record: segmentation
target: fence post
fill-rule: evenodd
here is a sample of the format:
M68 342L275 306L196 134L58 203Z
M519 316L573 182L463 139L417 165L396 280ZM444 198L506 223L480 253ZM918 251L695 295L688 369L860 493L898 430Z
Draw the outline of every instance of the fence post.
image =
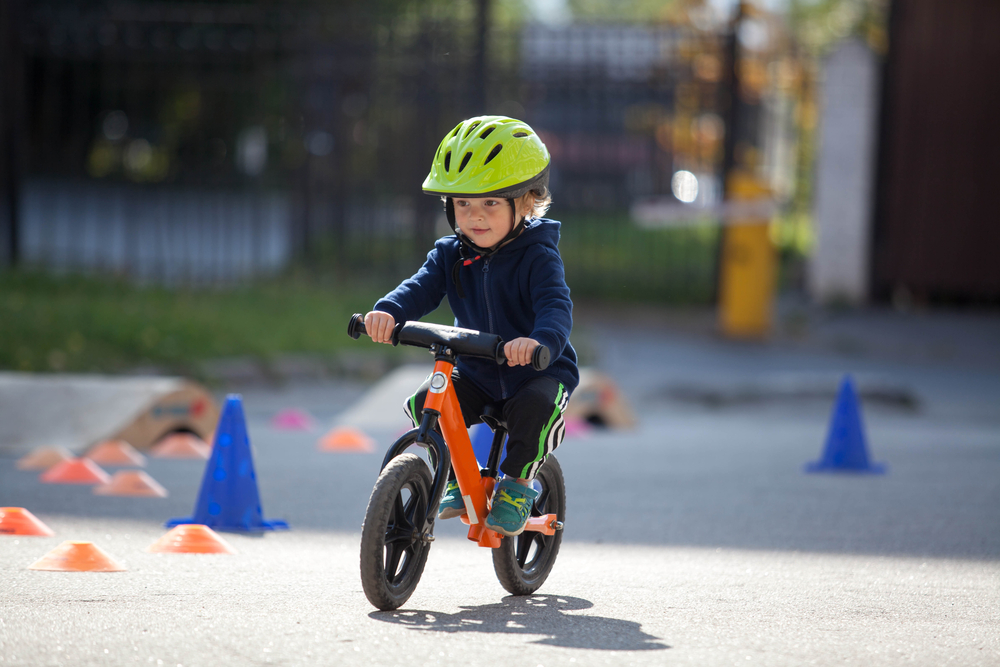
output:
M488 40L488 31L490 19L491 4L490 0L477 0L476 35L476 45L474 67L474 76L476 80L473 83L474 97L472 101L474 114L479 115L487 113L487 104L488 100L487 89L489 85Z
M6 218L6 240L8 266L15 267L20 263L20 222L19 217L21 192L24 125L23 100L23 60L19 27L21 15L21 0L4 0L0 5L0 205L3 211L0 215L0 219Z

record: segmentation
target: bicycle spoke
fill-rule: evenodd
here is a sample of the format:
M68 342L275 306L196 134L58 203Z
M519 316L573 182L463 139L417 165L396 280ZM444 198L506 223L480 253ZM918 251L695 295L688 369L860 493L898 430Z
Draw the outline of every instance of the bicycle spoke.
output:
M405 520L405 507L401 493L394 498L393 507L390 517L398 522L404 520Z
M413 529L409 526L397 524L393 524L387 528L384 541L386 545L391 544L404 543L408 544L413 538Z
M416 516L422 504L419 496L413 491L405 511L405 519L410 526L415 528L418 523L422 523L422 517L418 517Z
M548 502L549 494L547 487L543 486L541 493L535 501L533 508L533 516L540 516L546 514L546 507Z
M394 543L392 544L386 544L385 571L387 580L391 582L395 579L401 558L406 548L400 548L400 545Z
M414 523L411 519L413 511L404 505L401 494L396 497L385 536L385 544L402 542L407 544L413 540ZM410 505L413 505L414 498L411 497Z
M517 542L515 550L517 563L523 570L528 554L530 553L535 533L526 531L517 537Z

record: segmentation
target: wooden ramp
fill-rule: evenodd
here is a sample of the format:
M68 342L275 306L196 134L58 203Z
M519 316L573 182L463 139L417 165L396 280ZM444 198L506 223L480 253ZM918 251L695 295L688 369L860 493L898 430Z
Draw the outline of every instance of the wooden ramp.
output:
M179 378L0 373L0 453L19 455L40 447L64 447L79 453L96 443L106 440L124 440L140 451L146 450L166 433L176 430L189 430L207 440L219 417L219 404L208 391L196 383Z

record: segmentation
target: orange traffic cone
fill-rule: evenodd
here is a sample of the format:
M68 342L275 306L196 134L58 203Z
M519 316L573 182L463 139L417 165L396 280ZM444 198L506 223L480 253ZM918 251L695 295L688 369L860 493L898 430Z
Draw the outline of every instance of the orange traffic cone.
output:
M97 444L89 450L84 456L100 465L111 466L145 466L146 458L130 444L123 440L107 440Z
M91 542L73 541L65 541L33 564L27 569L51 571L83 571L106 572L125 571L125 567L116 562L113 558Z
M62 447L42 447L34 450L17 461L16 466L19 470L46 470L59 463L73 458L72 452Z
M93 492L98 495L128 496L137 497L168 497L168 491L146 473L140 470L123 470L115 473L107 484L95 487Z
M359 430L346 427L332 429L318 442L318 450L332 452L374 452L374 441Z
M183 459L208 459L212 449L203 441L195 435L187 432L176 432L167 435L162 439L150 451L150 455L156 458Z
M59 463L40 475L40 481L48 483L79 484L107 484L111 477L102 469L90 460L86 458L78 458Z
M31 536L43 536L48 537L56 535L53 531L25 508L13 507L0 507L0 534Z
M201 524L181 524L171 530L145 550L151 553L209 553L232 554L238 553L228 543L209 527Z

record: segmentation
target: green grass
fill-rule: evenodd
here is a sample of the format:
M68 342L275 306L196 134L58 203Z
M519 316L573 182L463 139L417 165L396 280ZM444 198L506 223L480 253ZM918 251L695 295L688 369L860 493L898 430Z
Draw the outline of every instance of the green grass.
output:
M289 277L227 289L172 289L144 287L113 279L75 275L59 276L21 271L0 271L0 369L28 371L123 372L142 366L201 378L203 361L244 356L265 363L282 354L336 355L344 349L360 354L400 355L399 350L355 343L345 333L350 314L366 311L401 278L417 270L424 255L415 256L411 242L373 244L369 241L339 259L328 257L316 266L341 266L340 279L336 271L315 269ZM713 227L643 230L632 224L625 215L569 215L565 217L560 247L574 299L592 302L633 302L666 305L706 304L711 298L717 231ZM446 304L428 319L446 323L453 321ZM364 266L369 274L384 276L377 281L357 277ZM372 258L372 248L386 256Z
M608 301L646 302L659 305L680 305L707 304L711 301L716 263L717 227L711 225L670 229L643 229L636 226L624 214L568 215L563 221L560 250L566 268L567 280L575 297Z
M650 303L658 305L703 305L711 302L714 285L719 227L713 224L665 229L643 229L634 224L626 211L593 213L569 212L562 218L560 251L566 269L567 281L575 298L601 301ZM338 266L345 271L370 271L374 265L380 272L401 278L411 275L423 261L430 244L424 249L415 249L413 238L382 238L375 244L369 236L361 234L344 238L341 253L332 241L324 242L316 249L320 256L319 265Z
M333 354L357 344L345 334L351 313L364 312L386 291L370 285L323 284L300 279L284 279L232 289L171 290L136 286L119 281L79 276L54 277L42 274L0 271L0 369L28 371L119 372L145 366L198 377L200 362L214 358L245 357L266 361L283 353ZM431 319L450 321L446 308L438 311ZM392 354L390 347L381 353Z

